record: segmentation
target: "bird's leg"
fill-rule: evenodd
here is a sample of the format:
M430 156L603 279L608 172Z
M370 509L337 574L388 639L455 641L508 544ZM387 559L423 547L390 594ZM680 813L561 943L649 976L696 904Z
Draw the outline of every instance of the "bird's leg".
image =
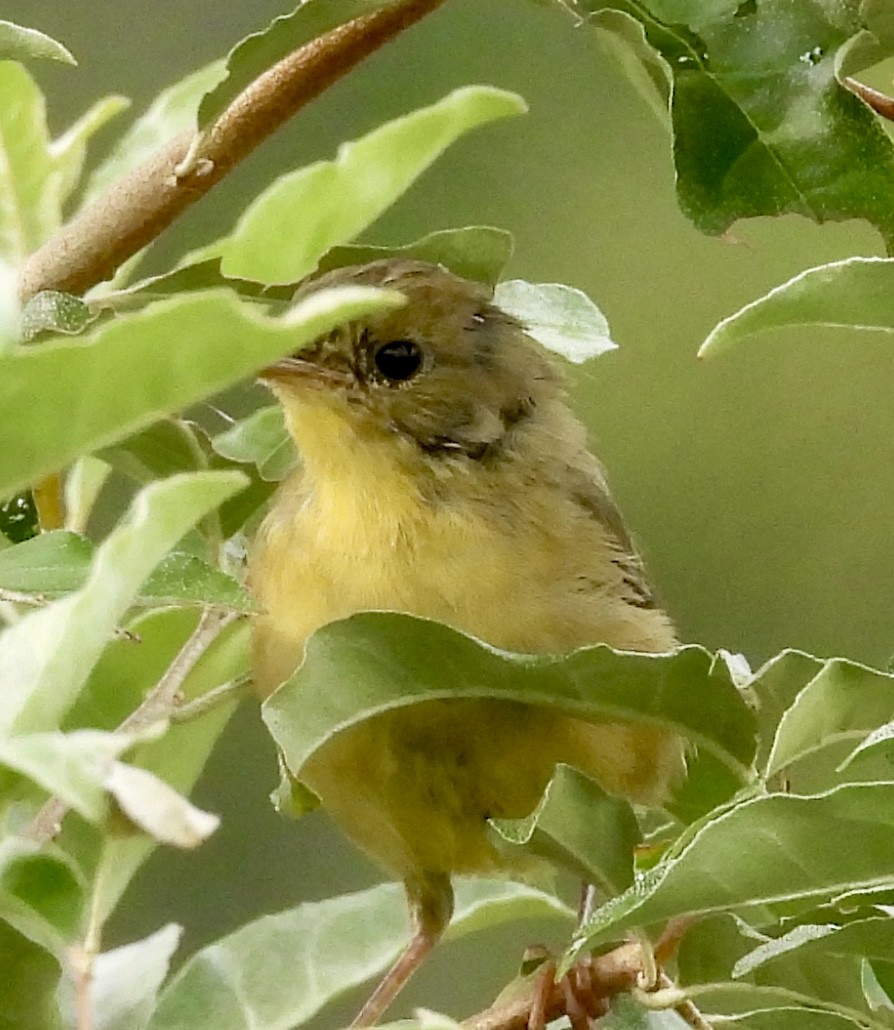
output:
M418 879L408 880L405 884L413 929L413 936L402 953L380 982L351 1024L355 1028L375 1026L411 977L437 943L449 923L453 910L453 893L448 876L441 874L431 874Z

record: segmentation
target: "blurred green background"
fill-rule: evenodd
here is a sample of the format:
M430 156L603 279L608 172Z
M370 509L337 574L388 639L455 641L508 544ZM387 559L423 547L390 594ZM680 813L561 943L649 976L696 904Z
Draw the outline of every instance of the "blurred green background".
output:
M509 228L517 240L509 276L570 283L587 291L606 313L621 349L575 374L574 389L618 498L683 639L744 652L755 665L786 646L884 664L893 652L894 405L891 401L893 346L885 334L788 331L760 337L707 364L694 358L700 342L718 320L803 268L854 254L881 254L880 238L866 225L849 223L818 227L795 217L742 223L724 239L701 237L676 208L669 137L589 29L575 27L566 13L520 0L452 0L301 113L165 236L152 260L155 268L229 227L246 200L279 173L331 153L338 143L469 82L488 82L521 92L531 106L529 116L493 125L460 142L368 235L374 241L405 242L439 227L486 223ZM195 856L159 852L138 879L111 929L111 944L144 934L169 919L186 923L191 948L258 914L374 881L379 875L316 814L294 825L279 821L265 800L276 774L270 750L248 705L226 734L199 788L198 802L224 815L223 830ZM139 3L134 0L31 0L0 6L0 16L39 28L64 42L81 62L78 69L35 64L34 73L48 93L50 123L59 130L101 94L124 93L141 110L160 87L223 53L244 35L292 8L283 0ZM510 975L522 941L543 937L548 928L530 927L444 951L426 969L401 1006L451 1004L461 993L467 1008L485 1003L499 978Z

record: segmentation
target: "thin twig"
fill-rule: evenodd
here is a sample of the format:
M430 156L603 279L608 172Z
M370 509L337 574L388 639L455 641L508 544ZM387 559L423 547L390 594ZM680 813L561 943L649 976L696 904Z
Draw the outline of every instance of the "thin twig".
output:
M137 708L117 727L117 732L135 732L171 718L176 709L179 692L187 676L216 637L229 625L239 617L239 613L205 608L195 629L173 660L156 685ZM41 845L53 839L60 831L62 821L70 807L58 797L51 797L40 809L22 835Z
M868 86L851 77L847 77L842 81L846 87L860 98L879 115L890 121L894 121L894 98Z
M21 836L42 845L55 838L61 830L62 821L69 810L69 806L57 796L49 798L43 805L23 832Z
M393 4L349 21L298 49L258 77L230 105L198 141L192 128L179 134L146 161L112 185L107 192L85 208L26 261L20 277L20 295L25 302L41 290L53 289L79 294L111 275L122 263L153 240L188 207L193 204L291 116L380 47L439 6L445 0L397 0ZM183 169L186 154L191 155L185 174L178 176L176 170Z
M179 692L188 674L216 637L229 625L239 617L239 613L217 609L204 609L195 629L159 681L138 707L118 727L118 732L133 732L141 730L155 723L169 719L176 709Z
M202 716L235 697L244 694L251 681L251 676L247 674L241 677L227 682L202 694L190 702L178 706L171 712L170 719L171 723L183 723Z

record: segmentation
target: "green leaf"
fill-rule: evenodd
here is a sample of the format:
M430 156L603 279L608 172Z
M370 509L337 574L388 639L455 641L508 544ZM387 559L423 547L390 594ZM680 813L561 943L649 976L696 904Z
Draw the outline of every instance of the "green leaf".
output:
M8 838L0 843L0 981L3 985L0 1025L4 1030L59 1030L60 1025L56 1001L56 990L68 948L79 931L84 904L84 887L74 865L58 851L40 850L36 844L18 838Z
M894 332L894 259L855 257L808 269L719 322L701 345L698 356L714 356L753 334L790 326L805 325Z
M161 779L144 769L115 762L106 781L106 786L114 797L121 811L133 825L162 843L185 849L192 849L202 843L217 829L220 820L217 816L199 809Z
M403 246L349 245L334 247L321 257L316 269L317 274L337 268L374 261L384 258L409 258L441 264L458 275L492 285L496 283L512 252L512 236L507 231L485 226L471 226L437 231ZM217 257L185 263L171 272L140 281L105 298L117 310L181 292L223 286L243 297L274 306L290 301L301 282L272 285L248 279L224 276L220 271L221 259Z
M0 1013L0 1030L59 1030L59 1016L56 998L56 991L60 975L60 962L55 956L12 928L0 918L0 974L3 984L3 1004Z
M714 754L704 749L696 749L687 755L686 763L687 769L685 780L674 792L673 796L664 806L668 813L685 825L698 821L715 809L727 805L742 789L742 778Z
M686 840L678 852L642 877L627 893L603 906L576 937L564 967L585 949L618 936L625 927L654 924L681 915L740 910L795 900L822 899L848 888L894 883L890 860L894 839L894 783L846 784L824 794L813 796L771 795L746 801L707 822Z
M198 104L202 96L219 82L224 74L224 61L215 61L185 77L158 94L149 107L120 139L107 156L91 173L86 183L82 199L82 206L97 197L112 183L132 170L180 132L194 126Z
M880 755L889 763L894 765L894 722L888 722L869 733L839 767L839 771L843 771L859 760L873 758Z
M391 1023L379 1024L382 1030L463 1030L463 1025L445 1015L425 1009L416 1009L412 1018Z
M337 268L371 262L384 258L411 259L439 264L461 277L495 286L511 256L513 247L512 234L504 230L486 226L470 226L461 228L436 231L408 244L400 246L354 245L334 247L323 256L318 265L317 272L322 273Z
M140 590L138 603L149 605L191 603L226 608L248 614L258 611L258 607L251 595L230 576L193 555L183 552L172 552L163 559Z
M4 97L0 109L0 261L16 268L61 225L62 177L51 154L43 95L24 67L12 61L0 61L0 96Z
M603 45L617 60L621 68L643 99L665 127L671 130L670 105L673 77L671 69L660 53L649 44L643 25L635 17L622 11L611 9L604 9L591 16L590 23L598 32Z
M0 588L37 595L58 596L77 590L83 585L94 551L92 543L86 537L63 531L54 531L36 536L0 553Z
M779 937L766 942L738 960L732 971L733 977L741 977L760 967L770 964L795 951L802 953L818 953L830 958L853 957L889 961L894 951L894 920L889 916L877 916L873 918L855 920L844 924L810 924L800 925Z
M532 284L518 279L498 284L493 300L500 308L520 321L524 326L528 335L550 350L575 363L581 363L618 347L609 336L608 322L596 306L581 290L558 284Z
M633 851L642 839L635 815L627 802L607 794L592 780L568 766L558 766L536 811L525 820L494 821L493 825L508 845L520 845L527 851L572 871L586 883L593 884L608 896L615 896L631 885L634 879Z
M256 470L251 467L245 469L251 479L251 485L219 509L219 517L223 538L228 539L241 532L250 535L265 511L268 502L276 489L276 484L262 480Z
M94 551L91 542L82 536L64 531L52 531L0 552L0 588L50 598L62 596L81 588L86 581ZM234 579L195 556L185 552L172 552L163 558L141 587L133 604L155 606L174 603L208 605L249 613L258 610L255 601Z
M135 744L135 736L84 729L66 733L56 731L13 737L0 742L0 764L26 777L41 787L47 794L57 796L89 822L100 825L107 816L108 782L115 759Z
M102 298L103 304L119 311L139 308L151 300L174 296L180 293L219 287L228 288L244 298L276 305L282 305L290 301L297 288L297 284L273 286L247 279L227 277L220 272L221 259L217 257L204 260L186 261L171 271L137 281L127 288L108 293Z
M263 481L280 482L295 465L298 459L294 445L285 426L283 411L279 404L259 409L213 438L211 442L215 451L223 457L236 462L255 464Z
M202 446L194 428L180 418L168 418L154 423L146 428L100 451L99 455L118 471L143 484L181 472L202 469L204 462Z
M78 64L71 53L59 42L37 30L21 26L4 20L0 20L0 61L24 61L32 59L50 59L73 65Z
M894 688L894 677L843 659L834 659L825 663L821 669L800 692L780 721L767 764L766 776L771 776L808 756L842 741L861 739L888 719L891 712L891 695Z
M864 1025L845 1015L825 1010L811 1008L805 1005L794 1007L780 1005L776 1007L737 1014L724 1018L723 1025L738 1030L853 1030Z
M687 932L680 949L678 966L680 981L693 996L702 1012L747 1013L751 1010L798 1004L809 1009L829 1011L855 1019L857 1026L863 1026L867 1013L860 982L860 957L846 954L833 958L822 953L809 941L801 948L786 949L777 918L771 910L753 909L746 913L750 920L766 921L781 943L776 957L747 973L748 980L732 978L732 969L744 966L743 959L753 952L755 942L771 950L777 942L757 932L741 920L729 915L716 915L699 921ZM821 913L820 922L842 921L842 915L824 907L807 913L803 923L815 923L814 914Z
M73 335L79 333L91 319L90 308L78 298L58 291L42 291L33 297L27 304L22 313L22 336L24 341L29 342L40 333L47 330L54 332Z
M795 701L799 693L817 674L823 667L823 661L803 652L787 649L760 667L746 686L746 691L753 696L756 702L758 725L758 754L755 762L757 769L765 772L780 720Z
M894 242L894 212L887 200L894 186L894 148L872 112L837 82L839 54L864 27L860 0L820 0L804 5L785 0L763 0L755 4L693 0L578 0L572 10L583 18L616 9L640 21L648 44L658 53L673 76L672 107L677 193L682 210L703 233L722 234L739 218L796 213L820 222L862 217L874 224L889 243ZM662 89L654 58L645 59L643 72Z
M684 1030L689 1025L673 1011L650 1011L640 1006L629 996L622 994L612 1000L610 1013L598 1020L599 1030Z
M75 533L84 533L95 504L111 472L111 467L105 462L91 455L86 455L79 458L69 469L64 482L64 507L66 528Z
M722 912L703 917L689 926L682 939L677 956L678 980L683 987L708 983L722 983L731 980L731 971L735 963L756 946L771 939L743 919L733 914ZM770 920L775 926L775 919L770 916ZM761 922L758 917L754 922Z
M90 1010L93 1017L92 1030L146 1030L155 1007L158 993L167 975L171 959L179 943L183 929L175 924L168 924L146 938L97 955L92 965L89 989ZM77 1026L74 1012L73 985L69 982L64 985L62 1013L67 1026Z
M0 408L18 412L15 420L5 420L0 431L0 496L10 493L66 465L83 452L105 447L157 421L163 414L176 411L228 386L285 353L327 332L334 326L380 308L404 302L401 295L357 287L321 291L301 301L279 320L270 319L229 293L215 292L178 297L105 324L86 338L21 349L0 355Z
M232 235L213 245L203 256L222 255L221 268L225 275L250 278L272 283L295 282L311 272L322 254L332 247L350 241L384 212L454 140L478 125L526 110L523 101L516 95L490 87L480 86L457 89L439 102L377 128L358 141L342 144L334 161L319 162L280 178L257 198L242 215Z
M50 794L58 797L90 822L100 826L107 818L109 797L113 798L122 813L137 827L161 842L184 848L194 848L216 829L219 819L197 809L161 780L144 770L128 766L117 761L118 756L135 745L140 738L130 734L116 734L90 730L77 730L70 733L53 732L29 734L0 742L0 764L30 779Z
M198 114L199 127L204 129L218 117L248 85L288 54L343 23L387 5L391 0L301 0L292 14L276 17L265 31L251 34L234 47L226 59L226 73L222 80L203 97Z
M41 851L37 845L19 838L10 837L0 842L0 918L24 936L61 960L67 944L73 940L80 926L84 899L83 884L73 864L59 852Z
M322 902L309 903L281 913L260 918L195 954L163 992L158 1009L149 1025L150 1030L180 1030L185 1026L214 1027L218 1030L286 1030L306 1022L327 1003L357 985L385 971L406 944L409 931L403 890L396 885L389 884ZM505 921L539 915L569 916L567 909L552 896L516 884L473 881L458 885L456 911L447 934L451 939Z
M54 729L72 705L91 670L147 576L173 544L200 518L240 487L244 478L236 472L212 472L176 477L151 485L135 498L128 516L97 550L84 588L25 617L0 635L0 677L4 684L4 704L0 716L0 730L3 734L31 732Z
M861 966L862 981L864 996L869 1007L873 1013L880 1013L887 1016L886 1024L890 1025L894 1014L894 1003L879 981L872 966L867 960L863 959Z
M891 16L891 10L887 0L863 0L859 10L866 28L855 34L836 54L836 72L840 82L847 76L852 76L864 69L876 65L894 52L894 20Z
M290 770L297 775L310 756L332 736L354 724L394 707L440 698L496 698L557 709L584 719L644 719L679 731L712 752L746 781L755 744L753 715L732 684L726 668L700 647L685 647L667 656L616 652L604 645L585 647L564 656L514 655L491 647L446 626L413 616L370 611L323 627L308 640L305 661L295 674L263 704L263 719L283 751Z
M738 960L732 969L732 977L737 978L747 975L764 964L798 949L811 942L823 939L837 932L841 928L833 924L802 924L778 938L771 938Z

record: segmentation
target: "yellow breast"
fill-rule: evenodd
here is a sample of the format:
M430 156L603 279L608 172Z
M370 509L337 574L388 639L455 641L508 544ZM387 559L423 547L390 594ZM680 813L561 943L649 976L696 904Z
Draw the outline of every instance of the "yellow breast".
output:
M436 477L424 480L389 447L374 440L359 453L354 427L317 407L313 427L301 426L303 443L311 432L326 438L312 468L287 480L260 533L251 568L251 582L264 612L255 621L253 637L255 678L261 694L269 693L296 668L308 636L321 625L364 609L400 610L441 621L510 651L559 652L602 641L624 649L661 650L673 645L672 630L660 612L632 609L613 593L607 538L599 522L575 509L559 491L533 490L510 477L502 484L487 480L480 468L465 486L454 479L441 491ZM485 834L487 817L525 815L535 805L558 760L568 761L595 776L610 790L646 801L664 789L682 763L679 742L657 731L626 726L591 726L529 706L463 701L430 703L375 718L334 738L301 774L333 816L359 845L400 877L420 869L449 872L493 870L499 863Z

